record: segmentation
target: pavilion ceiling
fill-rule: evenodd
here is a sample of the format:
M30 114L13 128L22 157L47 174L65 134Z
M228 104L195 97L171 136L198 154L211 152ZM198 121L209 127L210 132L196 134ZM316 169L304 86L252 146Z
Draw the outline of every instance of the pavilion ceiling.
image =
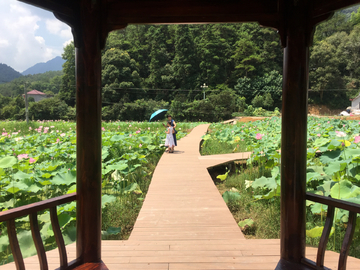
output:
M281 18L281 13L287 12L282 7L286 5L286 0L240 0L236 1L232 0L135 0L102 0L105 10L107 24L109 29L115 29L119 26L122 27L127 24L189 23L226 22L271 21L275 22ZM54 12L70 17L75 17L76 11L80 8L82 0L20 0L20 1ZM310 13L314 18L328 14L336 10L359 3L360 0L311 0L313 9ZM289 0L292 1L303 1L301 0Z

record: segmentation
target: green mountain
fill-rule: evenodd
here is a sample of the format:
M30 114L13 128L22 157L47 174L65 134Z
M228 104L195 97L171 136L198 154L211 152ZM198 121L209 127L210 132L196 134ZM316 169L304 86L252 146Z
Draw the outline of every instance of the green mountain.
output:
M360 5L355 5L349 8L345 9L344 9L340 11L341 13L345 14L348 19L351 17L351 13L354 13L352 12L356 13L360 6Z
M22 76L22 74L18 72L9 66L8 66L5 64L0 63L0 84L3 83L12 81L12 80Z
M58 56L53 59L50 60L45 63L38 63L22 72L22 75L30 75L48 72L49 71L58 71L62 70L62 65L64 64L65 60L64 60L59 56Z

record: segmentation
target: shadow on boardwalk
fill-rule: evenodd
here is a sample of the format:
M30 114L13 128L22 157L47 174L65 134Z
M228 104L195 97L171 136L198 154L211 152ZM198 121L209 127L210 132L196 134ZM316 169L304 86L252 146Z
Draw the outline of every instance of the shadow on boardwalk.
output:
M129 240L125 241L102 241L102 258L109 269L211 269L274 269L280 257L280 243L279 239L269 240L246 240L236 223L207 171L207 167L233 160L247 158L250 153L243 153L224 155L205 156L201 157L199 153L199 144L202 136L206 133L208 125L199 125L189 135L179 141L174 153L164 153L155 169L149 190ZM325 265L333 269L337 269L338 254L331 252L327 252ZM59 266L58 252L54 250L47 253L50 270ZM36 257L25 259L28 269L39 269ZM359 269L359 260L352 258L348 258L348 269ZM75 258L75 243L66 247L70 259ZM307 248L307 255L309 259L315 260L317 250L313 248ZM15 269L15 264L8 264L0 269Z

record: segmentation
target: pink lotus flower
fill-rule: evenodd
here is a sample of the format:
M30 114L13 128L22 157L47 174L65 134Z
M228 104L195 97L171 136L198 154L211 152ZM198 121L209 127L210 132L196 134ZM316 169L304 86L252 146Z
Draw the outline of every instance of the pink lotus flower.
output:
M37 161L33 158L30 158L29 161L30 164L35 162Z
M346 133L341 131L335 131L337 137L345 137L346 135Z
M102 131L105 131L105 129L106 128L102 127Z
M136 134L139 134L140 132L140 130L138 130L137 129Z
M360 136L356 136L354 140L354 143L359 143L360 141Z
M29 130L32 130L32 127L29 127Z
M20 160L26 158L28 158L28 154L21 154L16 157Z
M2 136L7 136L8 135L5 131L4 133L3 131Z
M142 146L142 144L139 144L139 148L143 147Z
M58 137L56 141L58 144L60 141L60 139Z
M321 134L317 134L316 136L321 137Z
M129 137L132 137L132 134L129 134Z
M59 135L61 136L62 137L63 137L67 134L63 133Z
M258 133L256 135L256 139L258 140L262 139L263 135L264 134Z

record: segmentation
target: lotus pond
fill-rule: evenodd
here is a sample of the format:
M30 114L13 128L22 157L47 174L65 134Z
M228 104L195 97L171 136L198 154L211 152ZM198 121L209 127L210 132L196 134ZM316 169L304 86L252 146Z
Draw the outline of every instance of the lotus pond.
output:
M9 209L51 198L76 191L76 124L72 122L58 121L48 121L46 122L31 122L29 126L24 122L1 122L0 139L0 212ZM127 224L135 221L148 188L153 171L158 161L165 149L163 145L166 135L162 123L117 122L103 123L102 132L102 177L103 195L102 199L103 209L103 238L108 239L113 238L122 239L127 237L132 228L132 224ZM76 202L72 202L61 206L57 208L59 221L66 245L75 241ZM31 234L28 217L16 219L17 235L24 258L36 254ZM48 211L40 212L38 217L41 234L45 247L48 251L56 246ZM0 222L0 265L13 260L9 246L6 225ZM177 129L179 139L198 123L179 123ZM115 212L124 213L131 213L131 217L125 223L111 218Z
M246 144L246 151L253 151L253 155L247 162L248 169L237 169L237 180L235 181L233 176L225 180L226 189L222 190L223 196L230 208L240 202L244 192L251 194L251 203L260 202L279 211L273 213L273 219L279 219L280 174L281 118L274 117L259 121L244 123L239 123L235 125L213 124L210 128L212 132L204 136L203 148L208 142L217 141L231 145ZM308 122L307 179L307 191L317 194L360 204L360 122L340 119L309 117ZM307 201L307 222L306 226L307 244L316 245L322 232L326 216L327 206ZM340 209L336 209L333 227L328 245L329 248L339 251L348 220L348 212ZM360 257L360 217L358 216L357 225L352 246L350 252L351 256ZM241 228L257 227L256 221L251 215L251 211L238 223ZM248 170L258 169L248 175ZM239 180L243 183L235 183ZM248 207L244 205L240 207Z

